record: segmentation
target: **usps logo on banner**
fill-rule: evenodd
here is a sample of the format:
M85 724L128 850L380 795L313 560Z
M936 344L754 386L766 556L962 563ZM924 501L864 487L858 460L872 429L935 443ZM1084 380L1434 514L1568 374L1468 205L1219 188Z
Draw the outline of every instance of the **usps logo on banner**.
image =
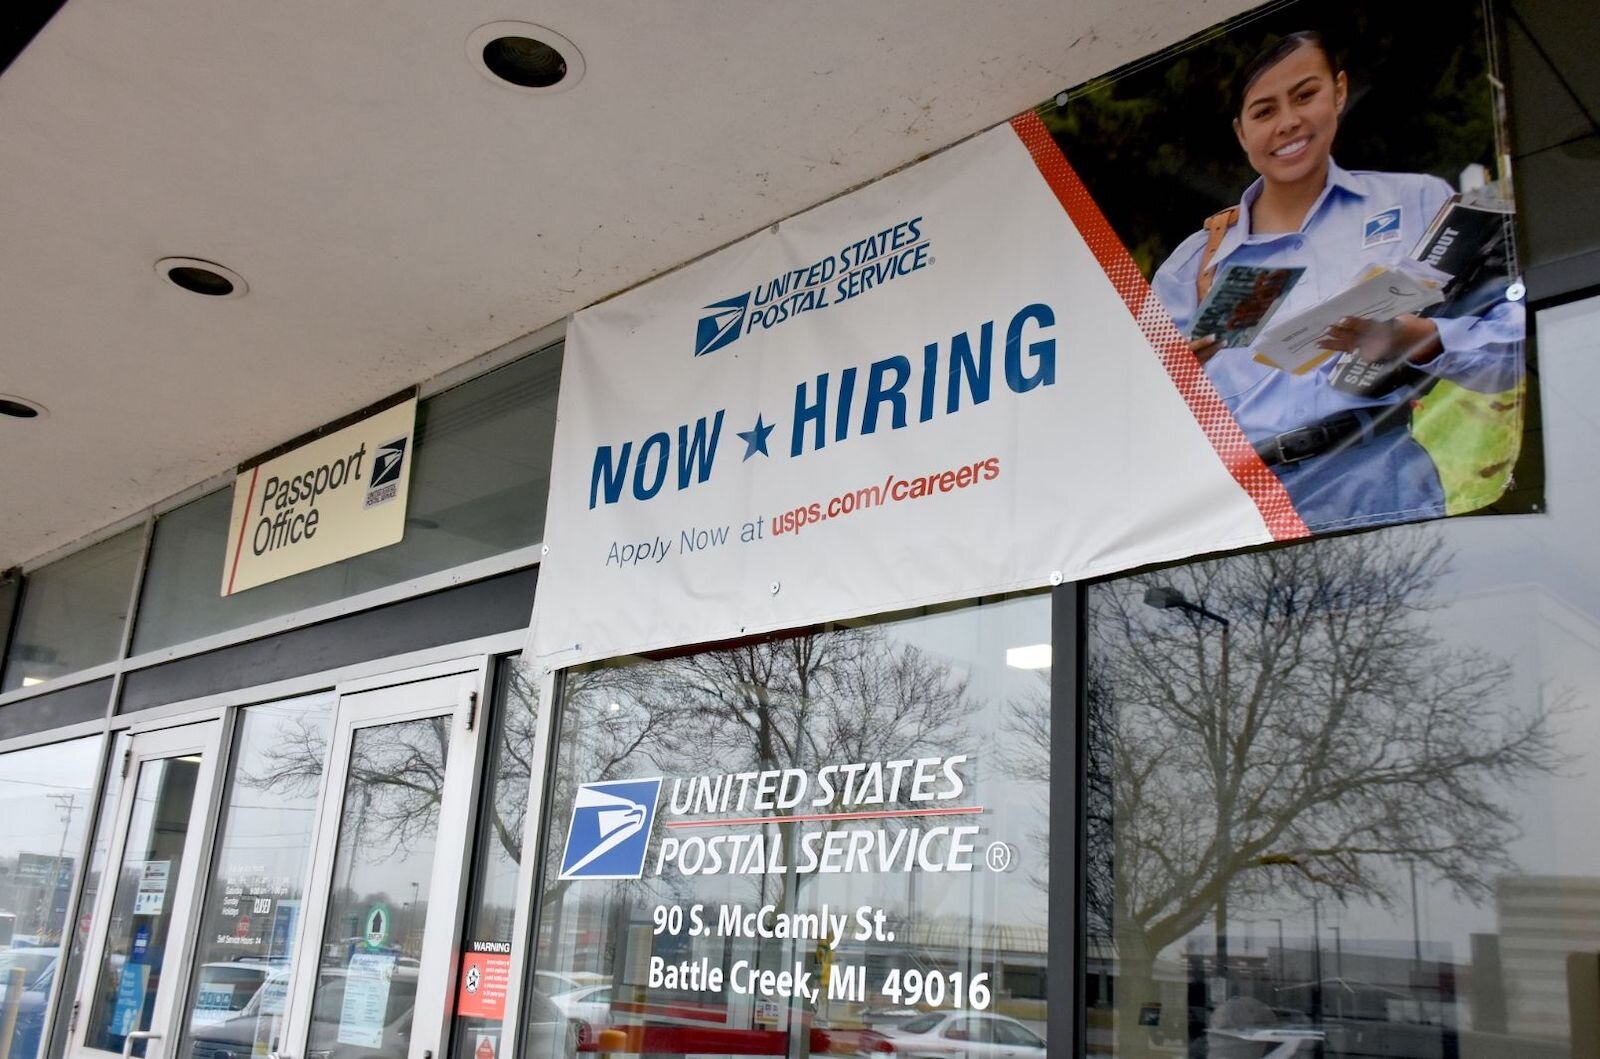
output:
M563 880L586 879L639 879L642 874L662 779L658 777L653 779L597 782L580 785L576 793L559 876Z

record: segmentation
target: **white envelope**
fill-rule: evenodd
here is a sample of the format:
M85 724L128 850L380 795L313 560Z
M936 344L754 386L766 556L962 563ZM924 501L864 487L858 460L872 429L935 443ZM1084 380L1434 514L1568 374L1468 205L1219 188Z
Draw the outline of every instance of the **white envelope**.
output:
M1292 374L1305 374L1339 351L1322 348L1320 340L1329 327L1346 317L1359 317L1383 322L1402 314L1413 313L1443 301L1443 296L1438 286L1425 279L1386 267L1344 291L1291 318L1273 325L1260 336L1254 351L1256 360Z

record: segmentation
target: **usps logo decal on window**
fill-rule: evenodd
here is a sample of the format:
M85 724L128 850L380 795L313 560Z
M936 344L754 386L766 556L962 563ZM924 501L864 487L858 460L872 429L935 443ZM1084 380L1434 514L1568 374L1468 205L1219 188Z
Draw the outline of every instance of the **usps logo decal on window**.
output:
M662 779L657 778L598 782L580 785L576 794L558 879L639 879L642 874Z
M1366 219L1364 223L1363 248L1395 241L1401 239L1402 206L1393 206Z

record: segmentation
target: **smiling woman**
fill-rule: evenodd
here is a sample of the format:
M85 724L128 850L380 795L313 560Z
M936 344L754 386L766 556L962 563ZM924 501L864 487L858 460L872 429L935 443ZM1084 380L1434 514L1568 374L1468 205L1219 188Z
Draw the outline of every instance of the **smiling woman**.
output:
M1252 167L1263 176L1264 186L1251 215L1256 232L1296 231L1325 184L1333 140L1348 97L1348 76L1343 70L1336 70L1319 34L1298 32L1286 37L1260 55L1244 70L1234 131Z
M1262 461L1274 470L1309 529L1331 530L1440 516L1451 510L1435 459L1410 431L1414 405L1441 381L1482 395L1514 391L1522 377L1523 307L1504 298L1505 280L1452 284L1453 276L1418 261L1418 249L1455 196L1448 182L1432 174L1345 170L1333 158L1337 138L1356 89L1333 48L1317 32L1300 30L1273 37L1237 70L1232 132L1256 178L1236 204L1217 212L1171 253L1150 281L1156 294ZM1265 355L1274 333L1261 331L1273 313L1281 328L1304 327L1305 359L1291 364ZM1376 307L1373 297L1347 298L1353 287L1381 282L1392 295L1415 286L1415 302ZM1513 411L1520 407L1514 392L1504 403Z

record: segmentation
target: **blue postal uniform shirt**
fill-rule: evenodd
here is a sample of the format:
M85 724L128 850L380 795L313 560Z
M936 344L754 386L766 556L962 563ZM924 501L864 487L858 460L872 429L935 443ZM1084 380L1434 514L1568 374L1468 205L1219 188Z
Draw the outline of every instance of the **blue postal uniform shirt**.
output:
M1307 269L1268 325L1288 319L1349 287L1371 266L1410 263L1410 253L1452 191L1447 183L1429 175L1346 171L1331 161L1327 183L1299 232L1256 234L1250 230L1250 209L1263 187L1259 179L1243 194L1239 216L1211 259L1219 272L1229 264ZM1317 531L1441 516L1445 513L1443 491L1431 459L1406 429L1382 433L1364 432L1362 440L1301 462L1274 466L1303 520ZM1343 413L1369 413L1412 398L1410 387L1368 398L1335 390L1330 384L1337 357L1300 377L1255 362L1249 349L1229 348L1218 351L1205 365L1208 376L1253 445ZM1420 370L1480 392L1497 393L1513 387L1522 374L1523 305L1500 300L1482 317L1435 318L1443 351ZM1151 285L1181 332L1188 334L1198 304L1196 282L1207 237L1202 229L1183 242L1156 273Z

